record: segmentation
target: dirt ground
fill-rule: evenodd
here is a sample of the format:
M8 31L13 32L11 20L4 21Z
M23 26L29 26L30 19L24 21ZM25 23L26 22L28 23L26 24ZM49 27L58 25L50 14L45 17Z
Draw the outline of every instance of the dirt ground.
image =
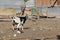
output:
M42 18L38 20L27 20L25 24L24 25L24 33L20 34L18 34L15 32L13 32L12 27L13 27L11 21L0 21L0 40L59 40L60 38L60 19L54 18L49 18L51 19L47 18ZM16 36L13 35L16 34Z

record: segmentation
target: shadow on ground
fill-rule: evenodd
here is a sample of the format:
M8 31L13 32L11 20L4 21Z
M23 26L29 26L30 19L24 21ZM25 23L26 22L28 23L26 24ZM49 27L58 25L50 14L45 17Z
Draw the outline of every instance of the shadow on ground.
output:
M57 40L60 40L60 35L57 35Z

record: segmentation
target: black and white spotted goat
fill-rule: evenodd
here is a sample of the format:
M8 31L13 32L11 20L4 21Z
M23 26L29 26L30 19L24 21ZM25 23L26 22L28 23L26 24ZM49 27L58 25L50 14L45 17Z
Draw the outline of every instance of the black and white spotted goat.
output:
M13 21L12 19L13 25L14 26L16 27L13 27L13 30L17 30L17 33L23 33L23 21L25 20L21 21L21 18L17 17L18 16L14 16L12 17Z

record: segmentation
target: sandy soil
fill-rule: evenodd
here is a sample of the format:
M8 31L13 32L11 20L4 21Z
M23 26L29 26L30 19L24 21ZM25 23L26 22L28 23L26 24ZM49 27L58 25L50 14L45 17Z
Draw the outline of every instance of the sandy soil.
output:
M60 19L54 18L53 19L49 18L51 19L47 18L45 19L44 17L43 19L35 20L27 20L25 24L24 25L24 33L20 34L18 34L15 32L13 32L12 27L11 21L0 21L0 40L59 40L60 34ZM16 34L15 38L14 35L14 34Z

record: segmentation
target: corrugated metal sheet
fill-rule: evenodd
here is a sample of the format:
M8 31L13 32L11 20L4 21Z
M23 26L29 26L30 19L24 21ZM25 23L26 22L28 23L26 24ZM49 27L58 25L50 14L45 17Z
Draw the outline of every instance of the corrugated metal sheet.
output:
M42 6L36 8L38 9L40 14L47 13L47 16L52 17L53 16L60 17L60 6L56 6L52 8L48 8L48 6L40 7ZM45 12L46 11L48 12Z

